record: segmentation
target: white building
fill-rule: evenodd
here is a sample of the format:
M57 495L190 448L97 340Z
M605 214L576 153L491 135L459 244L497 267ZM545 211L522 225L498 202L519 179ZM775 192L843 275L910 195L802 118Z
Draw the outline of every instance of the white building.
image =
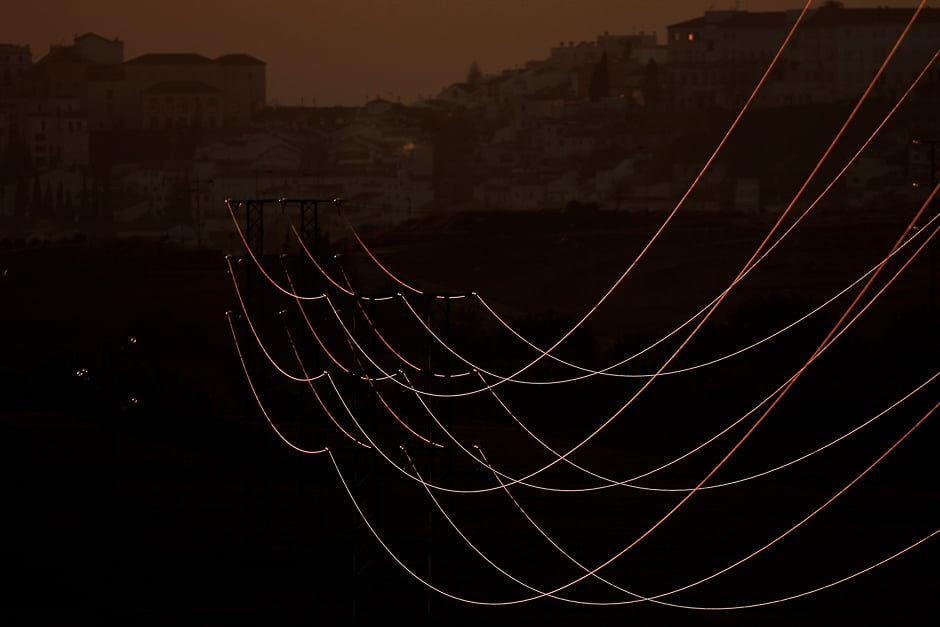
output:
M57 167L70 168L89 165L89 135L86 118L79 99L62 97L29 101L29 110L26 120L25 139L33 165L40 168Z
M811 11L798 27L755 101L755 106L778 106L845 101L858 98L872 79L912 16L913 9L876 8L872 9L850 9L831 3ZM705 11L703 16L668 26L668 87L673 104L680 108L741 107L768 67L799 15L799 11L750 12L737 10ZM924 9L893 59L874 95L893 96L902 92L931 58L940 39L940 9ZM929 71L924 89L940 89L940 70L934 68Z
M165 98L168 94L174 98L174 106L184 105L194 111L197 106L207 108L211 99L216 98L212 113L218 126L243 126L266 106L265 62L244 54L231 54L212 59L194 53L153 53L142 55L124 63L124 88L129 95L137 97L136 108L125 112L133 127L148 127L152 118L149 107L153 104L153 90L165 90L167 84L175 85L173 94L160 93ZM190 114L189 120L197 120L196 116ZM184 116L176 116L177 123Z

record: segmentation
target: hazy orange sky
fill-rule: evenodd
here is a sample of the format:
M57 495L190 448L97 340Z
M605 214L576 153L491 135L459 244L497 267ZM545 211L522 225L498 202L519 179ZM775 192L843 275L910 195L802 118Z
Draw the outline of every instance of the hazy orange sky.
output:
M48 52L50 44L70 44L75 35L87 32L124 40L127 59L149 52L194 52L209 56L241 51L267 62L268 103L319 105L358 105L375 96L412 102L419 96L432 96L448 84L463 80L472 61L476 59L485 74L524 65L526 60L546 58L550 48L560 42L593 40L606 31L616 35L656 31L662 40L665 25L698 17L706 10L737 7L751 11L801 9L801 0L488 0L27 0L16 2L4 0L0 20L0 43L30 44L36 61ZM917 0L845 0L845 7L895 6L915 8Z

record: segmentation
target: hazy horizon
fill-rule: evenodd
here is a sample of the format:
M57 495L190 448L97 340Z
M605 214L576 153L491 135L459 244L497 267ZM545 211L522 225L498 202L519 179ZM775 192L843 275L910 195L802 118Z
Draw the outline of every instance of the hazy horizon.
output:
M528 60L545 58L560 41L591 41L605 32L625 35L656 31L661 43L666 25L698 17L707 9L738 8L751 11L800 9L800 0L728 0L722 4L706 0L677 0L667 3L645 0L627 3L617 0L541 0L537 14L528 2L484 0L441 3L431 0L372 0L362 3L344 4L314 0L273 0L263 3L245 0L209 0L197 4L180 0L139 0L133 3L106 0L66 3L61 0L38 0L6 7L0 43L29 44L35 61L43 57L52 45L71 44L75 36L88 32L124 41L126 60L150 52L192 52L211 57L229 53L246 53L267 62L268 103L287 105L358 105L375 96L407 102L437 94L443 87L462 80L474 60L486 74L523 66ZM916 0L849 0L843 3L849 8L884 6L915 8Z

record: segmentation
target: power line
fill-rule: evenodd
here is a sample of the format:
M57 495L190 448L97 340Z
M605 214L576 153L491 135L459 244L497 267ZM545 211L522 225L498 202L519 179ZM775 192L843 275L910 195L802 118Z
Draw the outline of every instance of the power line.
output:
M340 369L352 376L358 381L367 381L378 399L380 399L389 411L408 430L417 436L417 432L409 427L380 395L376 383L378 380L390 380L388 383L402 387L415 393L416 398L437 426L444 431L445 435L477 463L492 471L499 486L478 490L459 490L432 484L431 481L425 481L412 462L413 474L393 462L387 453L371 439L369 433L364 429L355 416L355 412L351 409L330 373L326 371L317 377L309 377L305 368L301 356L291 337L287 325L284 325L299 365L303 372L304 378L292 377L278 367L262 344L260 336L255 332L248 315L248 309L239 294L243 311L256 341L261 345L262 351L281 373L299 382L306 382L317 394L312 381L321 377L327 377L334 390L337 398L363 435L368 445L354 438L353 440L364 447L368 447L374 450L369 452L379 453L377 458L375 455L370 458L375 459L382 457L403 474L420 483L437 505L437 500L431 492L431 488L445 492L467 494L500 490L508 492L508 487L517 483L540 489L549 489L527 483L527 480L555 465L560 461L594 475L597 478L607 482L607 485L589 489L599 489L604 487L612 487L616 485L625 485L625 482L614 481L577 465L568 457L583 446L627 409L627 407L658 377L692 370L691 368L675 369L673 371L667 369L679 353L704 324L721 303L725 297L801 221L846 170L843 169L811 206L778 238L771 242L777 230L781 228L784 220L830 153L874 85L881 75L886 65L894 54L901 41L907 34L924 5L923 1L914 13L914 15L886 58L866 91L861 96L856 106L817 163L813 171L806 179L797 194L736 277L721 294L688 322L669 334L660 343L693 321L699 319L698 324L654 375L643 375L648 381L618 410L599 427L573 448L564 454L544 445L544 443L511 413L493 389L502 382L512 379L524 371L517 371L513 376L503 378L475 367L471 372L463 372L458 375L462 377L475 373L484 386L473 393L489 390L500 405L528 435L532 436L543 447L555 456L554 461L522 479L512 479L491 467L480 450L479 457L468 450L452 433L446 428L427 404L425 397L451 398L466 395L431 393L430 390L420 390L412 385L403 369L387 368L378 363L377 357L375 359L366 350L357 338L355 323L357 321L354 310L352 321L354 328L350 331L340 315L340 311L330 299L328 294L307 298L307 300L323 300L329 305L353 354L358 373L342 365L335 358L334 361ZM559 588L542 592L519 581L516 582L540 594L520 601L479 602L447 593L420 578L391 552L388 547L370 523L355 499L340 470L332 451L328 447L318 451L298 449L300 452L328 452L336 471L362 520L380 543L403 569L433 590L452 599L463 602L482 605L510 605L544 597L558 597L556 594L590 577L597 577L598 571L613 563L650 534L675 513L694 493L719 487L723 487L756 478L787 467L821 451L857 432L916 392L922 389L939 375L936 374L893 405L844 435L812 452L775 468L743 479L724 483L708 483L717 471L740 447L775 407L812 363L844 333L845 333L871 305L882 296L885 291L901 274L929 243L938 230L935 225L926 234L917 249L902 264L901 268L894 273L875 294L862 305L863 298L869 290L874 290L874 284L890 259L893 259L896 253L918 239L922 232L911 234L924 212L932 204L934 195L938 192L935 185L927 201L901 235L890 251L876 267L866 273L825 304L830 303L864 280L867 280L852 302L803 365L779 387L744 416L730 426L694 449L687 456L699 450L727 432L763 407L765 404L769 404L760 416L753 423L745 434L695 487L682 489L657 489L656 491L684 491L687 494L663 517L624 549L593 570L582 567L587 573ZM513 334L541 354L526 369L546 357L581 371L585 377L608 373L611 376L641 376L641 375L623 375L622 373L609 373L608 370L624 364L626 361L603 370L594 370L562 360L551 353L593 314L594 312L618 287L627 275L640 260L675 214L724 144L734 127L734 123L686 193L660 228L628 269L620 278L584 317L553 345L544 350L529 342L520 334L517 333L507 323L503 325ZM301 240L301 245L326 279L345 296L336 296L335 298L352 297L361 315L373 333L373 342L377 337L398 358L399 362L414 366L402 357L380 333L372 318L366 313L362 300L403 300L410 310L421 323L421 317L411 306L407 298L400 293L391 296L370 297L359 294L352 288L352 284L343 272L348 289L345 289L322 270L322 267L316 262L315 255L311 254L303 244L303 240L292 225L294 233ZM821 506L767 545L723 570L684 588L680 588L658 596L662 597L683 591L720 575L757 555L791 533L826 507L859 480L891 452L920 425L936 409L936 406L922 418L893 445L856 478ZM940 529L891 557L853 575L814 590L774 601L749 605L727 606L726 607L703 607L674 605L674 607L688 608L688 609L718 610L718 609L741 609L746 607L758 607L801 597L825 589L859 575L919 545L940 532ZM249 231L247 235L239 232L255 264L278 290L294 298L308 326L313 333L313 326L303 307L302 303L285 266L290 292L273 282L264 270L260 261L264 256L252 254L249 244L257 235ZM378 267L408 291L431 299L432 296L400 280L388 270L368 249L348 219L345 221L366 253ZM227 316L239 356L252 392L268 422L280 438L290 445L289 441L279 432L263 407L252 382L238 343L231 320L231 314ZM432 337L459 359L464 360L437 335L430 324L423 325L431 338ZM416 367L413 368L430 377L438 377L449 381L459 376L431 372L430 361L426 371ZM805 319L820 309L817 309L787 327L747 348L751 348L780 333ZM887 120L887 116L849 163L850 165ZM773 66L795 29L795 23L784 43L778 51L767 73ZM371 377L362 358L383 375L382 377ZM927 67L912 85L888 116L890 117L919 79L925 74ZM658 597L646 597L618 603L622 604L656 600ZM676 462L667 464L634 479L650 476ZM425 443L441 448L441 444L433 442L431 439L425 439ZM488 383L483 374L487 375L499 380ZM488 306L475 292L473 295L488 309ZM747 104L735 120L735 125L745 111ZM325 346L316 333L314 335L325 350ZM809 2L800 15L800 19L809 7ZM694 368L704 367L718 360ZM504 322L491 311L499 322ZM259 201L263 210L264 202L272 201ZM229 204L230 211L235 219L234 212ZM768 74L765 74L761 80L761 85ZM746 348L727 356L738 354ZM238 220L235 220L236 228L239 228ZM441 508L442 513L449 520L444 510ZM562 382L540 382L545 384ZM238 291L238 283L235 282L236 291ZM435 295L433 298L447 298ZM934 224L932 218L928 225ZM228 266L231 274L231 265ZM673 605L665 602L664 605ZM260 253L260 245L257 250ZM638 487L638 486L627 486L627 487Z

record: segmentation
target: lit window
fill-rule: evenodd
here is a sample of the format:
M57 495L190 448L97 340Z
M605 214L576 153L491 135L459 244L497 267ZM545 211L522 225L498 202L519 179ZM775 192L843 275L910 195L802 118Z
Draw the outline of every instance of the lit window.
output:
M687 33L687 37L688 41L694 41L696 38L696 34L692 32L688 32L690 33Z

